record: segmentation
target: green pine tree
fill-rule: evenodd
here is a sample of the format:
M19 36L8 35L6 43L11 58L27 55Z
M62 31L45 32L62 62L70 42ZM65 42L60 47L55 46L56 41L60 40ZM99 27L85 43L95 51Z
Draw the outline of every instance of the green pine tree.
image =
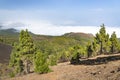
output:
M109 33L108 35L107 33L104 45L104 50L106 54L107 52L107 55L110 51L111 42L109 37Z
M96 34L95 38L97 41L97 42L100 46L100 54L102 54L106 49L105 45L103 44L106 44L107 40L106 42L106 38L108 38L108 34L107 36L105 26L103 23L101 26L100 32L99 30L99 33Z
M113 32L110 39L111 43L111 52L114 53L119 45L117 44L119 44L118 41L117 37L115 32Z
M23 69L22 61L20 59L19 48L18 44L14 44L12 52L10 56L10 59L9 66L12 67L13 71L13 73L18 74L16 73L21 73Z
M19 73L22 72L29 73L30 71L30 67L33 63L33 57L35 53L35 49L33 41L30 35L29 34L28 30L24 30L26 31L22 30L20 33L19 39L19 43L16 45L15 46L13 49L13 51L10 58L10 64L9 62L10 66L12 66L16 69L14 70L18 70L19 67L19 71L15 71Z
M92 57L93 51L93 46L89 43L88 43L87 47L87 51L88 57L87 55L88 59L91 55Z
M79 45L75 46L74 46L71 54L72 54L70 62L72 63L70 64L78 64L80 62L80 58L83 56L86 56L87 58L86 52L87 54L86 49L86 48L82 46L77 46Z
M47 62L47 58L45 54L44 54L39 51L38 50L36 56L35 54L34 62L35 68L34 66L34 71L37 73L41 74L46 73L50 71L49 66Z

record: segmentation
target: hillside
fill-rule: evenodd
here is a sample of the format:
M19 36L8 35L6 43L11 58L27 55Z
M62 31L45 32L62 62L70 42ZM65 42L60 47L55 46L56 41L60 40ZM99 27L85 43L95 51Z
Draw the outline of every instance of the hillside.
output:
M72 32L68 33L65 33L63 36L77 38L75 39L80 38L90 38L94 36L91 34L84 33L78 32L80 33L76 32L78 33Z
M82 45L86 44L86 42L92 41L94 36L91 34L84 33L78 32L80 33L76 32L78 33L70 32L72 33L67 33L63 35L63 36L67 37L72 38L81 42L83 43L81 43Z
M11 54L12 48L11 46L0 43L0 63L4 63L8 62L10 54Z
M18 76L17 77L17 74L15 78L11 78L9 79L16 80L44 80L81 80L79 79L86 80L92 80L96 79L103 80L118 80L120 79L119 74L120 76L120 69L119 65L120 61L120 54L112 54L111 52L107 53L111 55L100 54L102 55L100 55L96 54L89 57L87 52L94 51L92 48L97 47L97 46L90 47L95 44L91 44L90 46L86 47L87 44L93 40L94 36L91 34L80 33L76 33L70 32L72 33L67 33L61 36L55 36L41 35L31 34L32 37L34 41L34 44L31 39L28 31L23 31L22 36L23 39L22 40L20 35L20 42L17 46L21 48L18 48L16 50L15 56L20 51L20 55L22 50L24 51L22 53L28 49L29 51L31 47L34 48L33 51L30 52L32 53L38 51L37 54L42 53L44 53L46 59L46 63L49 64L50 69L52 69L52 72L45 74L38 74L32 72L34 72L33 70L27 75L22 75L27 73L29 72L26 72ZM6 47L3 43L9 44L6 42L9 41L10 43L9 45L13 46L15 42L19 41L18 40L18 37L9 36L9 34L3 38L4 35L2 34L3 35L1 38L1 50L5 51ZM16 70L14 69L12 71L13 66L12 65L11 72L7 67L7 66L1 64L1 68L2 68L0 71L1 79L3 79L15 76L14 72L13 74L12 72ZM9 56L10 56L9 52L3 52L0 54L4 55L3 53L9 54L3 57L5 59L0 60L3 62L0 63L5 63L5 61L3 61L2 60L6 60L6 62L9 60ZM26 44L24 39L26 39L26 42L29 42L29 38L31 41L31 45L24 50L24 47L26 47ZM24 60L22 61L22 56L18 57L17 56L15 61L17 61L18 58L19 60L20 58L21 62L25 62ZM58 65L54 66L50 66L52 65L50 64L54 62L55 59L55 63L58 63ZM19 67L23 68L24 64L18 64ZM42 59L43 57L42 58L37 55L35 59ZM110 37L104 37L107 35L102 35L103 39L109 38ZM37 62L41 62L41 60L36 60ZM14 54L11 59L14 59ZM68 62L66 61L70 61L71 63L71 64ZM9 38L13 39L11 40L11 42ZM18 63L20 62L18 59ZM11 62L11 64L13 63L15 62ZM31 68L32 69L33 69L32 65ZM16 69L17 70L18 70L17 66ZM35 51L34 49L36 48L36 50ZM40 65L37 66L41 67ZM118 39L116 38L115 38L116 40ZM12 49L8 48L10 49L9 51ZM104 39L103 42L105 41ZM25 60L27 59L26 57ZM66 63L61 63L64 62ZM22 47L21 45L22 43ZM35 48L34 47L35 44ZM51 57L52 55L52 59Z
M41 50L44 53L51 54L55 53L53 54L58 53L63 53L63 51L67 51L69 48L70 47L77 45L81 45L83 46L87 44L87 42L92 40L93 39L93 35L89 34L81 33L67 33L63 35L59 36L55 36L41 35L37 35L30 32L29 32L31 35L37 48ZM18 42L19 31L15 29L11 29L13 28L9 29L0 30L0 42L8 45L14 46L12 45L16 42ZM3 47L3 44L1 44L1 48L0 53L1 55L6 54L5 57L0 56L0 62L2 62L1 59L3 59L3 58L7 60L8 62L8 56L9 58L11 50L10 46L8 47L7 45L7 49L6 51L6 46L4 45ZM5 49L3 49L4 47Z
M10 29L1 29L0 31L0 35L3 36L18 36L19 35L19 31L13 28L8 28Z
M59 63L58 65L51 67L53 71L54 72L52 72L45 74L39 74L33 73L26 75L13 78L9 79L6 80L120 80L120 54L116 54L116 55L107 56L107 55L98 56L94 58L90 59L91 60L96 60L100 58L101 58L101 60L105 58L106 58L106 62L107 60L109 61L105 63L105 62L101 64L102 63L100 63L96 65L95 64L93 65L89 64L87 65L83 64L79 65L70 65L70 63L68 62L63 63ZM107 59L108 57L109 59L109 60Z
M78 45L84 46L88 43L87 42L92 40L94 38L90 36L90 38L88 34L85 34L82 36L83 33L77 33L77 34L75 33L68 33L64 35L58 36L40 35L37 35L29 32L32 37L34 41L35 47L43 53L45 53L47 55L58 55L55 57L60 57L59 61L59 62L63 62L67 60L62 59L64 60L60 60L60 59L64 58L65 51L66 52L68 52L70 48L75 46ZM9 58L11 53L12 47L13 45L14 47L14 43L18 42L19 38L18 35L19 37L19 32L15 31L17 30L12 29L9 29L5 30L1 30L0 35L0 69L1 67L0 72L0 77L5 75L9 75L10 73L9 74L8 64L5 64L9 62ZM71 36L69 36L69 34L73 35Z

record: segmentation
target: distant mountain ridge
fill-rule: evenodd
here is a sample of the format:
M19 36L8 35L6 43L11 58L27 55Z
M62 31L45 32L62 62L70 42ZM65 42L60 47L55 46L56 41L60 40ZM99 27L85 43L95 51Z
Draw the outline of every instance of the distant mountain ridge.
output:
M45 35L35 34L31 32L28 33L31 34L34 40L41 40L50 39L56 37L63 37L72 38L76 40L80 40L78 41L82 40L86 40L84 41L88 40L87 41L91 39L92 38L94 37L92 36L94 35L90 34L79 32L75 33L77 32L64 33L66 34L59 36L55 36ZM10 29L0 29L0 37L1 35L4 39L4 37L7 38L18 38L19 36L20 31L13 28L8 28Z
M19 31L13 28L8 28L10 29L0 29L0 35L5 36L17 36L19 33Z
M17 36L18 38L20 31L18 30L13 28L9 28L7 29L0 29L0 35L3 36L15 36L16 37ZM33 35L35 34L29 31L30 34Z

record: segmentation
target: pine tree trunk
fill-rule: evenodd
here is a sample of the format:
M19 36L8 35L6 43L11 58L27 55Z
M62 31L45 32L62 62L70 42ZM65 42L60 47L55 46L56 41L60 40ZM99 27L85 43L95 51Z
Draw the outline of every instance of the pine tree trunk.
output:
M24 63L24 71L26 74L30 73L30 62L27 60L25 60Z
M100 54L102 54L103 53L102 48L103 48L102 41L99 43L101 44L100 49Z
M27 60L27 64L26 69L27 67L27 73L30 73L30 62L31 61Z
M114 53L114 48L112 44L112 53Z

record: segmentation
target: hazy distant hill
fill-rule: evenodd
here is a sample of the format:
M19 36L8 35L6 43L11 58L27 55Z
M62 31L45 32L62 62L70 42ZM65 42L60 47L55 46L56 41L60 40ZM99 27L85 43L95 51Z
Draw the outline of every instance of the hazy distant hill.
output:
M0 31L0 35L5 36L18 36L19 35L19 31L13 28L8 28L10 29L1 29Z
M8 28L10 29L0 29L0 43L2 41L2 43L9 44L11 45L12 44L15 42L18 42L19 36L20 31L13 28ZM29 32L31 35L35 35L33 33ZM2 39L3 40L1 40L1 39Z
M71 33L65 33L64 35L60 35L65 37L73 38L77 40L81 40L81 39L89 39L93 37L93 35L92 34L86 34L86 33L74 33L74 32L71 32ZM20 31L13 28L9 28L9 29L0 29L0 36L3 36L3 37L11 37L12 39L13 37L18 37L19 36L19 33ZM58 36L48 36L48 35L35 35L35 34L33 34L32 32L29 32L35 40L44 40L44 39L51 39L51 38L58 37ZM59 37L60 37L60 36Z
M64 36L73 37L81 37L79 36L84 37L93 37L93 34L88 33L90 34L86 33L78 32L74 33L76 32L71 32L69 33L65 33Z
M10 29L0 29L0 35L3 36L18 37L20 32L20 31L16 29L12 28L8 28ZM31 32L28 32L32 35L35 35Z
M77 33L71 32L72 33L67 33L62 36L73 38L76 40L83 42L87 42L93 40L93 36L94 37L92 34L82 33L81 32Z
M71 32L70 33L66 33L63 35L59 36L55 36L43 35L34 35L33 37L40 40L49 39L51 39L57 37L63 37L72 38L78 40L84 39L88 40L94 37L92 34L83 33L79 33Z

